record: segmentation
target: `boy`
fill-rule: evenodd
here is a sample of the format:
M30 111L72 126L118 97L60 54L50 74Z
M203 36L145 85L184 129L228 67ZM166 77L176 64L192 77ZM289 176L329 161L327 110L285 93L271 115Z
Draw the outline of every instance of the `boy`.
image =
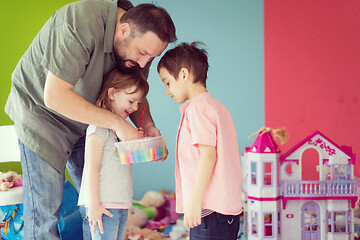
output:
M186 227L190 227L190 240L205 239L220 239L233 240L237 239L240 215L242 211L241 199L242 179L242 173L235 128L229 111L207 91L206 86L207 73L209 66L206 51L198 47L199 43L195 42L191 44L183 43L165 53L158 65L158 72L166 88L166 94L179 103L185 103L180 107L181 119L177 137L175 172L176 188L176 211L184 214L184 223Z

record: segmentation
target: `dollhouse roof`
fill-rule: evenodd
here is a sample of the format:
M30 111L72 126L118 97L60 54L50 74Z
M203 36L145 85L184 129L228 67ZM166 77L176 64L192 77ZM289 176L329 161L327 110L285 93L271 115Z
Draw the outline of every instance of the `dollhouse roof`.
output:
M326 136L319 131L315 131L307 137L292 148L285 154L280 157L280 160L284 160L290 155L302 146L316 135L318 134L319 135L323 138L325 139L335 147L341 151L346 155L348 156L352 164L355 164L355 154L352 153L352 148L349 146L339 146L334 142Z
M281 151L280 150L275 142L272 137L270 133L271 132L260 132L257 137L252 146L250 147L249 152L258 153L278 153Z

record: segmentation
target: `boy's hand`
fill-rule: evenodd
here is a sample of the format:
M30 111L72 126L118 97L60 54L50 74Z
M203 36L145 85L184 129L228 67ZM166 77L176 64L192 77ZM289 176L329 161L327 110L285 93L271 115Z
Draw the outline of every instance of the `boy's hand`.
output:
M201 224L201 216L202 210L201 205L201 201L200 201L197 203L196 201L192 201L190 200L187 207L185 211L184 218L184 226L187 227L192 228L197 226Z
M94 234L96 233L96 227L98 224L100 231L100 233L103 234L104 232L102 219L102 215L104 214L110 217L114 216L105 208L100 205L99 205L95 207L89 207L89 209L88 214L87 214L91 232ZM92 227L92 231L91 229Z

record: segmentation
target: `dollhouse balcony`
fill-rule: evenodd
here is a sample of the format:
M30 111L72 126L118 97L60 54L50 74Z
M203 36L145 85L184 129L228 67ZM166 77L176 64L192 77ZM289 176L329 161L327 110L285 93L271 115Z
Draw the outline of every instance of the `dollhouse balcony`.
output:
M283 181L283 197L286 198L318 198L335 199L339 197L350 197L357 196L357 180L340 180L338 181Z
M353 209L358 198L357 193L357 180L340 180L338 181L282 181L283 191L283 208L286 209L286 205L287 201L296 200L349 200Z

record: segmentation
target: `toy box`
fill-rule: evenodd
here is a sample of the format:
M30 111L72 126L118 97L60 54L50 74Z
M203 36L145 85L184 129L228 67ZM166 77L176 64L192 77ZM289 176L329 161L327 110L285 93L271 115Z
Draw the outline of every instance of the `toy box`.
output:
M130 141L122 142L115 143L119 156L121 163L124 164L144 162L153 161L167 156L168 152L166 147L166 143L167 135L163 135L155 137L147 137L142 139Z

